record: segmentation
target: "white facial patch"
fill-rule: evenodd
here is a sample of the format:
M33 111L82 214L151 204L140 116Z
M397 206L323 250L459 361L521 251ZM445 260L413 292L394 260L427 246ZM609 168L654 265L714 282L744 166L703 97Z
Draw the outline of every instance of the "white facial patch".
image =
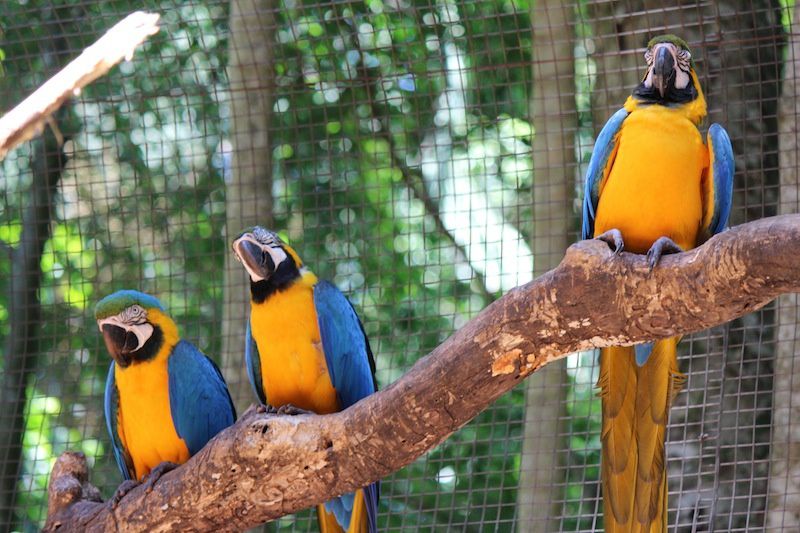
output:
M690 77L688 71L684 71L680 66L675 69L676 74L675 83L675 87L680 90L684 89L689 85L690 81Z
M151 324L147 323L133 325L129 331L133 332L137 339L138 343L136 349L137 350L143 347L143 346L150 338L154 332L154 328Z
M268 245L265 250L269 253L274 264L276 269L283 261L287 259L287 255L283 249L279 247L274 248Z

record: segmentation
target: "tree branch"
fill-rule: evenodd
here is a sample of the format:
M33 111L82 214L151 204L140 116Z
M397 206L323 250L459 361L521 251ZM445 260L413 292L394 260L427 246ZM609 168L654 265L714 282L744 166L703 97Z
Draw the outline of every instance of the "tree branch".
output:
M352 490L398 470L438 444L530 374L550 362L575 351L685 334L717 325L761 307L780 294L800 290L800 215L787 215L746 224L720 234L701 247L683 254L665 257L651 273L642 256L627 254L615 258L604 243L588 240L571 246L558 268L510 292L492 304L390 386L341 413L324 416L276 416L248 412L233 426L220 434L186 464L163 477L149 495L140 487L129 494L114 512L106 505L87 501L51 507L46 529L101 531L117 527L125 531L186 529L198 530L245 529ZM51 486L64 483L65 472L51 477ZM75 498L57 498L51 490L51 502L75 502ZM78 478L70 486L82 485Z
M79 94L81 89L99 77L103 75L124 58L130 58L138 45L158 31L157 23L159 15L139 11L131 14L111 28L97 41L18 105L0 119L0 161L14 147L32 138L41 132L49 116L71 96Z

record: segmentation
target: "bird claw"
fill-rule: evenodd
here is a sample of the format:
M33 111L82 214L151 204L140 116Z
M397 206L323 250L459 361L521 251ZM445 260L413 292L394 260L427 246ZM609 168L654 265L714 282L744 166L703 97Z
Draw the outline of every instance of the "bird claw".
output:
M613 228L595 237L597 239L606 243L613 252L613 255L617 256L624 250L624 242L622 234L618 229Z
M172 462L164 461L151 470L146 479L145 483L145 492L148 493L152 492L155 484L162 476L178 467L178 464Z
M287 415L292 416L296 415L313 414L313 412L295 406L291 404L285 404L278 407L277 408L271 405L263 405L263 404L257 407L257 413L264 413L276 415Z
M280 414L280 408L273 406L269 404L260 404L256 409L256 413L264 413L274 415Z
M112 509L116 509L121 501L129 492L141 484L136 480L126 480L118 487L110 499L111 507Z
M288 403L285 405L281 405L278 409L278 415L288 415L292 416L299 415L310 415L314 413L306 409L302 409L294 405Z
M288 415L293 416L298 415L313 414L313 412L300 408L291 404L284 404L278 408L276 413L280 415Z
M668 237L662 236L655 241L647 253L647 261L651 272L658 263L663 255L678 253L682 253L684 250Z

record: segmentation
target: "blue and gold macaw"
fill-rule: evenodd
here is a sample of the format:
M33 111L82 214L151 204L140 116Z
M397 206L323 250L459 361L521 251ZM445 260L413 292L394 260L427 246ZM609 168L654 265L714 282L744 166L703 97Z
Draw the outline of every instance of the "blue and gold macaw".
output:
M148 490L163 473L185 462L202 448L212 437L235 421L236 413L224 379L217 366L193 345L180 339L177 327L156 298L138 291L122 290L109 295L98 302L95 309L95 318L113 360L109 368L105 393L105 416L115 459L125 481L113 498L115 503L140 481L148 476Z
M243 265L251 280L251 311L248 325L245 357L249 377L259 401L275 408L285 409L290 406L322 414L344 410L377 390L374 359L362 325L349 301L333 284L320 280L304 266L298 254L275 233L257 226L245 231L232 242L234 255ZM335 532L372 533L376 531L379 486L377 482L352 493L336 498L317 507L320 531L324 533Z
M663 255L693 248L725 228L731 208L734 161L730 139L721 125L712 124L705 144L698 128L706 113L706 103L686 42L670 34L652 39L645 53L647 72L621 109L608 120L597 140L586 176L582 237L604 239L618 254L623 248L635 253L646 253L652 269ZM599 387L602 400L602 481L606 532L665 531L667 520L667 482L665 458L666 427L671 403L684 382L677 366L678 337L627 347L613 347L601 349Z

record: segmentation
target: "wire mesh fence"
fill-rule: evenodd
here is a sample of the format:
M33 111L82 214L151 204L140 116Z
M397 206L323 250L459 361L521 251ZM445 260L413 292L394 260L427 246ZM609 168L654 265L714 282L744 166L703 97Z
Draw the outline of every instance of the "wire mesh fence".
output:
M249 299L244 271L231 260L229 240L247 225L262 224L278 230L320 277L333 281L348 295L361 317L376 356L378 384L385 387L502 293L553 267L578 235L582 182L596 133L641 78L643 48L651 36L672 31L688 40L709 105L709 122L721 122L732 136L737 168L732 224L798 210L796 62L800 60L791 2L745 1L701 2L469 0L322 2L291 0L83 1L27 0L0 5L1 108L9 109L128 12L143 8L162 14L161 29L136 56L79 94L54 118L63 146L51 132L13 151L1 162L0 269L9 286L0 295L2 386L0 413L0 519L3 529L36 530L46 515L46 482L55 457L67 449L82 450L92 464L92 480L107 497L120 482L103 421L102 394L109 360L92 316L95 301L119 288L137 288L160 297L186 337L219 362L240 412L253 401L241 354ZM588 531L602 528L599 476L600 424L596 354L585 352L530 378L429 454L384 480L378 525L385 531ZM668 453L670 531L796 530L800 525L796 390L797 298L785 297L757 313L682 340L680 365L688 380L671 412ZM308 512L276 520L272 529L315 530L317 520Z

